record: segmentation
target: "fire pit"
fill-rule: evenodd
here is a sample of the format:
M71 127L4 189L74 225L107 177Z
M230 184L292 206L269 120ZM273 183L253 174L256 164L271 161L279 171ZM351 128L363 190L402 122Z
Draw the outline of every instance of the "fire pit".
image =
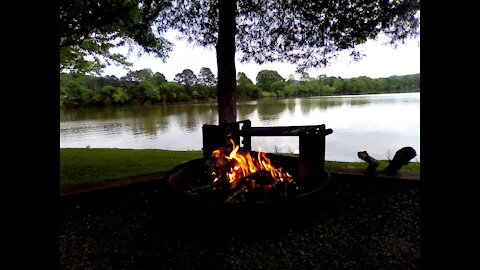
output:
M327 195L327 190L330 185L330 176L324 167L325 143L325 136L332 133L332 129L325 129L325 125L311 126L267 127L252 127L249 119L227 125L203 125L203 147L204 157L180 165L173 169L167 179L170 186L178 196L184 208L196 213L201 212L208 212L223 216L229 213L239 217L242 213L257 214L257 217L274 216L298 213L315 206L325 200ZM299 153L298 157L251 151L251 136L299 136Z

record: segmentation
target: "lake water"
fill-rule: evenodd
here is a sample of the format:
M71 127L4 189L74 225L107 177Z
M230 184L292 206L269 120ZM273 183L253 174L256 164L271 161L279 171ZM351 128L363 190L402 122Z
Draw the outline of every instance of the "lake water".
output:
M420 161L420 93L403 93L395 94L354 95L280 99L265 99L254 101L237 102L237 120L251 119L252 126L285 126L326 124L326 128L332 128L334 132L326 137L326 159L340 161L360 161L356 152L366 151L375 159L385 159L392 158L397 150L405 146L411 146L417 151L417 157L412 161ZM147 107L135 106L108 108L89 108L60 110L60 148L115 148L138 149L195 150L202 150L202 124L218 124L217 103L196 103L194 104L166 104ZM265 152L287 152L298 153L298 137L252 137L252 149L257 150L259 146Z

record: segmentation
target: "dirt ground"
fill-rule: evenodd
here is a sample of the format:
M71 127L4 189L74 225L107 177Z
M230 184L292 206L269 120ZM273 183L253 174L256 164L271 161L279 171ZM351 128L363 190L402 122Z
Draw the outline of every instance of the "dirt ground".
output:
M267 215L250 215L245 212L233 210L229 218L222 216L224 212L209 212L210 216L196 210L189 211L177 205L176 197L167 189L165 180L159 180L107 190L63 197L61 201L60 236L60 269L287 269L420 269L420 215L418 182L368 180L345 176L332 177L332 184L328 199L323 208L299 209L298 213L276 213L277 220Z

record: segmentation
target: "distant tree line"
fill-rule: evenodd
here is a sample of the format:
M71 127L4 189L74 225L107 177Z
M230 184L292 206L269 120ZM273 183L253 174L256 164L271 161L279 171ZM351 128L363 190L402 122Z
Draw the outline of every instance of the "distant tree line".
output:
M209 68L203 66L197 76L191 69L186 69L176 75L173 82L167 81L163 73L155 72L150 69L131 71L121 78L114 76L94 76L81 73L60 73L60 106L65 107L131 105L140 104L145 105L163 103L197 101L211 101L217 98L216 90L217 80ZM275 70L262 70L257 75L255 83L242 72L237 73L237 98L242 99L256 99L266 97L301 97L325 95L362 94L408 92L420 91L420 74L407 75L373 79L365 76L346 79L339 77L329 77L322 75L314 78L305 73L300 80L295 80L292 74L286 80Z

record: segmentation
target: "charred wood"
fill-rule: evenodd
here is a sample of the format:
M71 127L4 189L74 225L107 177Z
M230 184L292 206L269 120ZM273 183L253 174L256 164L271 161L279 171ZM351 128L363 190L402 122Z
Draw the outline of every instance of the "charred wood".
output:
M212 182L205 185L199 186L194 187L189 190L185 191L187 193L191 195L194 195L203 192L212 190L216 187L221 185L221 182L217 181L218 182Z
M242 185L241 188L236 191L223 202L234 202L235 198L243 193L248 187L248 185ZM243 197L243 202L245 199L245 197Z

